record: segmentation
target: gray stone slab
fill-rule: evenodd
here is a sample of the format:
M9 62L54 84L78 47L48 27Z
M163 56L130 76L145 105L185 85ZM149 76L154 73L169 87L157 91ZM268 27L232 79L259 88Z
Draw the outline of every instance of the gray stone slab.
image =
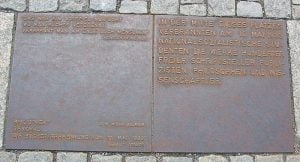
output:
M299 42L300 40L300 32L299 34L300 26L300 22L295 20L290 20L286 22L288 23L287 24L289 36L290 55L291 57L291 67L293 83L293 87L294 105L295 114L296 130L296 136L300 137L300 63L299 65L300 59L300 54L299 56L300 50Z
M283 161L283 156L279 154L277 155L269 155L265 156L261 155L256 155L255 158L255 162L283 162L284 160Z
M56 162L87 162L87 153L82 153L66 152L61 152L57 153L57 155Z
M16 154L11 152L7 152L1 151L0 154L0 162L16 162Z
M24 11L26 8L26 0L0 0L0 8L5 8L14 10L19 11Z
M208 6L208 15L211 16L234 16L235 14L235 0L207 0Z
M294 19L299 19L300 17L300 6L298 5L293 5L292 8L292 14Z
M53 162L53 154L50 152L24 152L20 154L18 158L18 162Z
M129 157L125 157L125 162L157 162L156 158L153 156L127 156Z
M154 63L154 94L153 137L152 150L160 152L292 152L294 143L294 132L292 124L293 119L290 67L287 43L286 21L278 20L267 20L220 18L207 18L176 16L155 16Z
M12 37L12 35L14 24L14 14L12 13L6 13L0 12L0 147L4 146L3 145L3 137L4 123L5 113L7 105L7 93L9 78L9 70L11 58Z
M199 162L228 162L228 161L225 157L218 155L210 155L201 157L198 158Z
M17 24L10 91L9 109L7 115L5 144L7 149L77 150L86 151L150 151L152 98L152 16L143 15L83 14L19 14Z
M294 154L296 155L287 155L286 160L286 162L299 162L300 160L300 155L298 154Z
M202 16L206 16L206 5L204 4L189 4L187 5L181 5L180 8L180 14L187 15Z
M117 4L117 0L90 0L90 7L92 10L101 11L116 11Z
M181 4L193 4L200 3L204 3L204 0L181 0Z
M179 6L179 1L175 0L151 0L151 5L150 12L153 14L178 14Z
M252 158L250 155L241 155L239 156L230 156L230 161L233 162L254 162L253 156Z
M121 5L119 9L119 12L122 13L147 13L147 2L145 1L137 1L127 0L123 0L122 2L121 0Z
M72 12L77 12L84 11L88 10L89 1L87 0L60 0L59 8L61 11Z
M58 0L42 0L44 1L38 0L29 0L29 11L34 12L41 12L54 11L58 9Z
M120 155L105 155L95 154L97 155L92 155L91 160L91 162L122 162L122 156Z
M256 2L241 1L237 3L237 16L250 17L261 17L263 16L263 12L261 4Z
M291 1L287 0L264 0L264 5L265 13L267 17L284 18L290 18L291 16Z
M163 157L162 160L162 162L193 162L193 159L189 157Z
M293 4L300 4L300 0L292 0Z

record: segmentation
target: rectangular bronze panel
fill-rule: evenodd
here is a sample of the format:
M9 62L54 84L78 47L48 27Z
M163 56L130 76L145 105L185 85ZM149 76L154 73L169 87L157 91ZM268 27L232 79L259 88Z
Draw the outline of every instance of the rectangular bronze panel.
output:
M293 137L290 68L285 20L266 20L223 18L210 18L167 16L155 16L154 71L154 98L153 137L152 150L159 152L292 152L294 142Z
M293 141L290 65L288 57L286 26L284 21L224 18L208 18L173 16L93 14L19 14L17 23L5 134L5 149L31 149L93 151L162 152L293 152Z
M152 99L152 46L153 16L141 15L86 14L19 14L18 16L12 68L5 136L5 149L12 149L75 150L82 151L134 151L144 152L151 151L151 121Z

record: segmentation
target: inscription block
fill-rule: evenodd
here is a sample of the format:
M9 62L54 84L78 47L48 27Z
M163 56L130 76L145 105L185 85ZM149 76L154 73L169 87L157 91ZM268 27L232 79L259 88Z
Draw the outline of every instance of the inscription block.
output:
M151 151L151 122L152 100L152 16L84 14L19 14L17 24L11 79L8 109L5 136L5 149L35 149L58 150L103 151Z
M155 16L154 61L154 96L153 139L152 149L159 152L288 152L293 151L293 141L291 90L290 67L287 43L286 25L284 21L244 19L220 18L177 17L169 16Z
M156 152L293 152L293 122L290 68L285 21L277 20L240 19L230 18L208 18L173 16L94 14L19 14L17 22L6 123L5 128L5 149L25 149L93 151Z

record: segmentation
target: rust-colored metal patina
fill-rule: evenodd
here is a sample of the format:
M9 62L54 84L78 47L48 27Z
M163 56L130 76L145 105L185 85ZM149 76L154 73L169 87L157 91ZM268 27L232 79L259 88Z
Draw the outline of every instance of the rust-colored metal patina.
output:
M19 14L18 17L11 77L10 94L7 117L5 140L5 148L10 149L35 149L58 150L105 151L137 151L142 152L151 151L151 124L152 90L152 16L81 14Z
M30 149L53 150L141 152L292 152L294 142L292 122L293 121L290 68L285 20L266 20L223 18L207 18L159 15L155 16L146 15L86 14L63 13L59 14L19 14L18 17L13 57L5 133L5 149Z

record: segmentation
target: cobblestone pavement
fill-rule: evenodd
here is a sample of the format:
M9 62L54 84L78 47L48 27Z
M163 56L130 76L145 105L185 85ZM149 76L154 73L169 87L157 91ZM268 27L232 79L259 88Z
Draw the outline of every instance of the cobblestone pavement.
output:
M0 148L2 148L0 152L0 162L50 162L54 161L59 162L157 162L255 162L300 162L299 144L300 130L300 0L0 0ZM20 150L16 151L12 150L8 151L3 148L3 133L4 117L6 106L8 81L11 51L13 38L12 35L14 28L15 17L18 12L82 12L114 13L149 14L193 15L200 16L250 17L254 18L283 19L287 20L291 61L291 65L293 80L293 86L295 117L295 133L296 139L295 146L296 150L295 153L283 154L229 154L196 154L192 153L188 154L182 153L128 153L82 152L70 152L24 151Z

